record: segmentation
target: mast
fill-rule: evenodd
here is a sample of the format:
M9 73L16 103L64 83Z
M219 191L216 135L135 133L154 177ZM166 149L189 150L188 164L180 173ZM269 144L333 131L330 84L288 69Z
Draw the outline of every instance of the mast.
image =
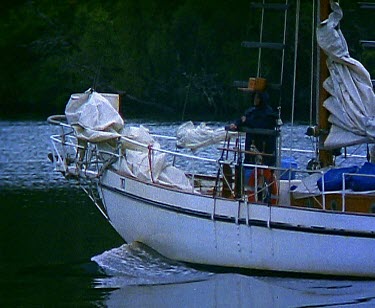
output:
M327 99L329 95L327 91L323 87L323 82L328 78L329 74L328 69L326 64L327 56L321 49L319 52L319 68L320 66L319 75L319 87L318 122L320 134L319 143L319 159L322 167L332 165L333 163L333 156L331 151L324 149L324 142L327 136L329 129L329 124L328 120L329 114L328 110L323 107L323 102ZM319 12L320 22L327 19L329 15L330 11L330 0L319 0Z

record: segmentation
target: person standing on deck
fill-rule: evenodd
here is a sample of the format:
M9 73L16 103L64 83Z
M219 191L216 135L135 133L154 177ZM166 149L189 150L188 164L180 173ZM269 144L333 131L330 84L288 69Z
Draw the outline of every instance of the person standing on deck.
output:
M232 123L229 127L232 130L241 130L241 128L270 129L275 129L276 123L278 117L271 107L268 103L269 97L267 92L255 92L253 96L253 106L246 110L243 116ZM262 156L263 160L262 163L268 165L275 165L276 159L275 153L276 149L276 137L273 135L246 133L245 148L246 151L250 151L252 145L255 146L258 151L263 153L272 154L272 156ZM256 155L245 154L245 158L244 163L255 163Z

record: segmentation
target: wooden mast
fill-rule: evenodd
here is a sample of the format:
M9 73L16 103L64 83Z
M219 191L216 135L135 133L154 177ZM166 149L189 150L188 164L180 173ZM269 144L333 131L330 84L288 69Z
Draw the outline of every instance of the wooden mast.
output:
M329 114L328 110L323 107L323 102L327 99L329 95L323 87L323 82L328 78L329 74L328 69L326 64L327 56L321 49L319 53L320 54L319 65L320 65L319 84L319 98L318 117L319 121L318 121L320 133L319 144L320 149L319 152L319 159L322 167L332 165L333 163L333 156L331 151L325 150L323 145L328 133L329 129L329 124L328 120ZM320 22L325 20L328 18L330 11L330 0L319 0Z

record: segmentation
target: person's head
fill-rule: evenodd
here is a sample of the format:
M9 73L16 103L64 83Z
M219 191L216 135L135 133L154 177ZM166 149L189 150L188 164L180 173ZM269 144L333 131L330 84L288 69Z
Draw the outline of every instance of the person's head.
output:
M254 97L254 106L258 107L262 106L267 103L268 98L268 94L265 92L255 92Z
M262 99L261 96L259 92L256 92L254 96L254 106L258 107L258 106L262 105L263 101L262 103Z

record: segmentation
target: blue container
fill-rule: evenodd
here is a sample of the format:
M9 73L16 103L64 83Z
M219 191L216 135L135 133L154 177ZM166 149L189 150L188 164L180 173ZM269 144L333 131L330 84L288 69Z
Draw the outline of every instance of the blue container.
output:
M281 166L282 168L291 169L297 169L298 166L296 160L292 157L284 157L282 158L281 159ZM291 180L295 179L295 171L285 170L287 171L281 171L281 174L280 179L283 180Z
M254 169L255 168L248 167L244 167L243 171L244 173L244 183L247 184L248 184L251 174Z

